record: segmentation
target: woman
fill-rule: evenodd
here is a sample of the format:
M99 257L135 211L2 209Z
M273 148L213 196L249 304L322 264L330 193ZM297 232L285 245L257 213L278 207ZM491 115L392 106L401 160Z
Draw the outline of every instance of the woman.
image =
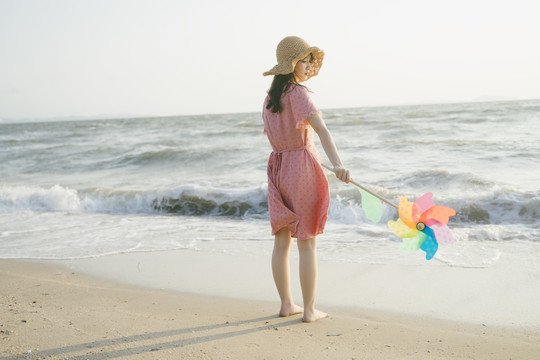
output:
M322 233L326 222L329 202L329 192L326 176L321 166L321 159L313 141L313 130L317 133L325 152L333 166L337 177L346 183L351 180L350 173L343 165L332 137L319 112L311 100L306 89L301 83L318 74L325 53L317 47L311 47L302 38L291 36L285 38L278 44L276 52L278 64L262 75L275 75L272 84L264 103L263 113L264 131L268 138L273 149L268 162L268 202L272 232L275 238L272 260L272 267L274 279L281 301L280 316L288 316L303 312L303 320L308 323L327 317L326 313L315 309L315 301L317 278L316 236ZM290 284L289 255L293 237L297 239L300 264L300 279L304 305L303 309L293 303Z

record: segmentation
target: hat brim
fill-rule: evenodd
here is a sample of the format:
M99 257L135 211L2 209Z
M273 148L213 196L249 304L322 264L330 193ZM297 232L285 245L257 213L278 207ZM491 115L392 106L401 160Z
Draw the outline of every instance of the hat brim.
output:
M294 72L295 67L298 61L306 57L311 53L313 56L313 61L311 65L310 75L307 77L309 78L317 75L323 62L324 56L324 51L317 47L311 47L301 54L301 55L291 59L286 59L285 61L281 62L276 65L270 70L263 73L263 76L274 75L285 75Z

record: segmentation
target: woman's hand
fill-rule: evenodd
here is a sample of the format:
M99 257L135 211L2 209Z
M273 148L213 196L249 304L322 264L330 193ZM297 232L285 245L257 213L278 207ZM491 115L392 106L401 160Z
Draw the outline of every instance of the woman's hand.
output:
M333 171L338 179L346 183L349 183L352 179L350 173L351 172L342 165L338 165L333 167Z

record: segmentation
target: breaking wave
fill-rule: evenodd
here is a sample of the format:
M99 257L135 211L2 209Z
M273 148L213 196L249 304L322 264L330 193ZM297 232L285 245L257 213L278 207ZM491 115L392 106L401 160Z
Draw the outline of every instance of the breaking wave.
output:
M58 185L50 187L20 186L0 186L0 211L5 212L30 211L43 212L70 212L128 214L143 214L197 216L221 216L242 218L251 217L260 218L268 215L267 188L265 184L249 189L225 189L217 187L197 185L186 185L171 190L155 191L133 191L97 188L78 190ZM457 194L461 197L441 196L438 202L436 191L433 200L438 204L454 208L458 214L450 221L456 224L535 224L540 216L540 192L523 192L494 185L489 191L485 189L481 192L472 191L467 194ZM344 223L361 223L367 221L361 208L361 194L350 187L341 190L333 191L329 218ZM395 218L398 214L388 206L384 213L382 222ZM415 199L408 196L410 202Z

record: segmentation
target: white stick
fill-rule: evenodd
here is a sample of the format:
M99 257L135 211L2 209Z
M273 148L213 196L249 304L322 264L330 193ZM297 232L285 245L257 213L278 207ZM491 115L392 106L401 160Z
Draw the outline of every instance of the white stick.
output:
M356 186L372 195L391 206L399 210L398 206L389 201L384 198L373 192L361 185L357 183L353 180L349 181ZM335 173L334 169L324 164L321 164L323 167Z

